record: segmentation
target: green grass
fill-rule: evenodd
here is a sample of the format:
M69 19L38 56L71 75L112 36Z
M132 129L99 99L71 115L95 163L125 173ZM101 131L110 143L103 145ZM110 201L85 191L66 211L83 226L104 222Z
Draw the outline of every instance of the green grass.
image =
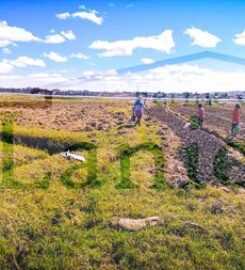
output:
M198 145L196 144L191 144L184 149L183 153L184 161L186 166L189 179L197 183L199 183L200 182L198 178L198 166L199 160Z
M232 142L228 142L228 146L229 144L232 148L233 147L238 150L245 156L245 142L241 141L230 141Z
M114 270L119 269L180 270L184 269L197 270L241 270L245 268L244 251L244 222L245 210L244 195L233 189L228 193L218 187L210 186L200 189L191 188L187 190L173 189L167 186L163 188L152 188L163 174L156 174L154 179L155 166L164 166L166 159L159 159L159 148L161 140L158 134L158 123L153 123L132 129L127 129L125 134L120 135L120 131L115 128L105 132L93 132L93 137L86 133L76 133L61 131L33 129L14 126L14 134L38 138L46 138L63 143L78 144L82 142L93 143L97 145L97 173L95 182L87 186L89 171L86 164L66 160L59 155L50 155L45 151L18 145L13 147L15 167L13 175L15 180L23 186L19 188L2 186L0 193L0 269L54 270L106 269ZM110 222L113 217L123 217L140 218L159 215L163 220L163 224L157 227L153 227L137 232L119 231L111 227ZM120 171L120 154L125 143L130 154L130 173L127 178L133 185L126 188L117 188L122 178ZM221 202L224 209L220 214L213 214L212 207L217 201ZM187 226L185 222L195 222L205 229L203 230ZM89 159L89 147L80 152ZM92 154L90 158L96 158Z
M215 158L214 163L214 174L223 184L227 184L229 181L229 176L228 178L227 173L231 168L232 164L229 162L227 149L225 148L221 149L220 149Z

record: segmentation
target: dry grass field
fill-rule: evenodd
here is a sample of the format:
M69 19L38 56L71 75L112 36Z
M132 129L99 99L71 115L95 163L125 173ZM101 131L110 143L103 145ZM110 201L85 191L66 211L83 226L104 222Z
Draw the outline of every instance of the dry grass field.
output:
M181 143L179 139L167 125L145 115L141 126L133 127L129 124L132 102L127 100L91 99L54 99L50 105L36 97L0 97L0 111L2 124L6 114L14 117L13 132L14 136L24 138L26 143L19 141L12 145L2 140L0 144L1 169L0 204L0 269L58 270L63 269L77 270L98 269L109 270L121 269L174 270L178 269L213 270L243 270L245 266L245 211L244 188L232 185L224 187L221 183L216 185L207 184L204 188L189 184L186 188L174 188L168 185L177 178L188 177L184 163L178 154ZM158 215L162 221L160 225L133 232L113 227L111 221L116 217L143 218ZM207 111L210 116L205 124L224 137L229 127L228 119L231 112L230 106L215 105ZM75 152L86 157L86 163L66 159L56 151L51 151L54 144L68 146L79 145ZM123 166L129 166L129 163L122 163L121 154L125 150L133 153L130 159L130 185L123 185L121 171ZM160 169L163 178L153 178L159 164L154 159L151 150L159 149L154 146L159 146L163 162ZM174 105L173 109L188 117L196 110L193 106L180 106ZM13 155L12 173L4 172L5 163ZM89 168L96 160L97 167ZM151 102L146 106L156 106ZM91 151L95 145L96 152ZM221 121L220 116L226 120Z
M226 138L230 131L231 126L232 112L234 108L234 103L217 102L213 102L213 106L209 106L206 102L202 102L204 106L206 112L205 117L204 127L208 128L210 131L214 131L224 138ZM185 117L189 119L191 115L196 114L197 109L197 105L192 103L184 103L180 104L172 105L171 108ZM245 119L245 104L241 104L241 109L242 113L241 116L241 120L243 127L238 137L239 140L244 140L245 136L245 125L244 127Z

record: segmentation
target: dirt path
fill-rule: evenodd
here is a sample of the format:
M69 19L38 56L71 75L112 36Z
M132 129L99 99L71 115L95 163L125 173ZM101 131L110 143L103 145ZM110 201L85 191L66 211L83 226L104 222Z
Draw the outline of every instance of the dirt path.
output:
M182 142L185 147L193 144L197 144L199 152L198 173L198 178L202 181L217 181L213 174L214 170L214 161L218 152L226 146L225 142L221 139L205 130L197 129L193 130L189 128L186 128L186 124L185 119L181 117L173 111L158 107L153 107L149 110L149 114L153 117L168 125L178 137L180 137ZM230 174L232 178L235 182L245 181L244 177L245 173L245 166L241 162L243 156L236 152L234 157L234 151L228 150L229 154L235 159L239 158L239 166L231 170Z
M226 107L224 107L228 105L226 104L221 107L215 107L205 106L206 113L205 116L204 127L208 128L209 130L217 133L225 139L229 133L230 132L231 124L231 118L233 107L230 106ZM179 106L171 106L171 110L172 109L188 119L193 115L195 115L197 110L195 106L186 105L182 104L179 104ZM245 114L243 114L245 113L241 114L241 131L237 138L239 139L237 140L244 140L245 136Z

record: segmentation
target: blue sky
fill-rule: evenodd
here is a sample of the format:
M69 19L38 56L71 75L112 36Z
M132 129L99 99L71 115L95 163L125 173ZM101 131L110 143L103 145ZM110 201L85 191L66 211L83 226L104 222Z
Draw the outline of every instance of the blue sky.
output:
M40 86L66 88L92 87L90 89L104 88L115 89L115 80L120 84L123 79L130 80L129 84L122 86L140 89L145 82L139 82L140 78L134 76L120 79L112 72L118 69L152 62L205 50L230 54L236 56L245 57L245 0L227 1L197 1L125 0L96 0L81 1L73 0L24 0L0 0L0 86L12 86L14 80L22 86L32 85L31 80L37 78L34 85L38 86L38 78L40 78ZM229 73L231 81L239 78L241 87L244 82L240 79L239 75L243 76L244 68L213 61L201 61L192 65L195 71L198 66L207 76L207 68ZM191 88L195 86L190 83L194 78L190 77L189 84L180 83L180 87ZM29 80L23 81L20 76L30 76ZM176 87L176 83L171 84L168 78L169 88ZM191 73L191 65L183 67ZM45 73L47 77L53 77L50 83L47 78L43 79ZM216 81L213 86L209 84L205 87L218 87ZM168 88L167 82L159 81L164 84L164 89ZM228 87L237 88L240 84L232 85ZM79 78L83 80L74 82L74 78ZM176 66L176 72L180 72L180 68ZM238 74L231 74L235 69ZM101 82L106 79L106 85ZM181 81L181 76L176 78ZM133 79L138 82L132 83ZM219 88L224 87L223 83ZM112 80L112 84L107 83Z

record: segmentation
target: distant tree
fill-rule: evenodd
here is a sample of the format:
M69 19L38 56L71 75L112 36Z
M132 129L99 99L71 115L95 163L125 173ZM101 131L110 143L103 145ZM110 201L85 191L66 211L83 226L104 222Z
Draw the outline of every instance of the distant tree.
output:
M220 103L218 101L219 97L219 93L215 92L214 95L214 97L213 98L215 103Z
M198 93L195 93L196 99L196 104L199 104L199 100L200 96Z
M166 96L166 93L162 92L161 95L162 98L166 98L167 94Z
M228 99L229 95L228 97L228 93L224 93L223 98Z
M188 92L186 92L184 93L185 103L188 103L190 97L190 93Z
M30 92L32 94L39 94L40 93L42 89L38 88L32 88Z
M206 96L206 98L208 101L209 106L212 106L212 101L210 93L207 93Z
M53 93L53 91L45 89L37 88L32 88L30 92L32 94L38 94L51 96Z
M237 95L237 98L239 101L243 99L242 95Z
M171 96L171 103L174 103L175 101L175 94L173 93L169 96Z

